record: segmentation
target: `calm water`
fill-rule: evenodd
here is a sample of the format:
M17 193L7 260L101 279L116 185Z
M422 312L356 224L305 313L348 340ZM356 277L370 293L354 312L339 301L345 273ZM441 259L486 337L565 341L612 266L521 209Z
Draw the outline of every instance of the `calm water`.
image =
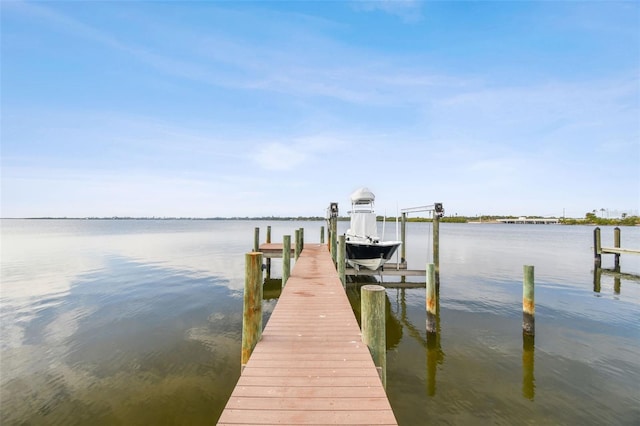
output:
M212 424L217 419L239 376L244 255L253 245L253 227L271 225L274 242L304 226L306 241L319 241L320 222L183 221L84 221L6 220L1 222L1 424ZM441 224L440 332L437 339L426 338L424 289L388 289L388 395L400 424L618 424L640 424L640 279L629 276L618 279L604 272L599 284L594 283L591 227L516 225ZM521 332L522 268L524 264L536 265L536 342L523 344ZM408 266L423 269L430 255L430 224L408 223ZM640 228L623 227L622 247L640 248ZM640 256L622 255L622 272L640 275ZM277 289L265 292L265 318L276 303ZM358 310L358 285L348 287L349 298ZM604 227L602 245L612 245L613 229ZM395 238L395 224L386 224L387 238ZM603 257L603 267L613 266L613 255ZM273 261L274 276L279 276L280 263Z

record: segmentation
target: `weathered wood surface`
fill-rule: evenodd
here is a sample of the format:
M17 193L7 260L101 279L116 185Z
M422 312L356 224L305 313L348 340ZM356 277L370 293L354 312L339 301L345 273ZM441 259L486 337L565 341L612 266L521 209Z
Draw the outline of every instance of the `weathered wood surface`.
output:
M602 253L623 254L640 254L640 249L630 249L626 248L610 247L601 247L601 251Z
M258 251L262 252L265 258L282 258L283 252L283 243L264 243L259 246ZM291 242L290 246L291 250L291 254L295 254L295 246L296 246L295 242Z
M218 425L249 424L397 424L377 371L367 347L362 341L359 327L325 244L307 244L297 262L262 335L262 339L255 348L219 420Z

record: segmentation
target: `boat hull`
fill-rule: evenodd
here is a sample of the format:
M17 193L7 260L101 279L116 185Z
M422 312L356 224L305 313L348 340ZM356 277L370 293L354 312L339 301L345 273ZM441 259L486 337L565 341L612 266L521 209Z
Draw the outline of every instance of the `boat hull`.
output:
M354 267L364 267L373 270L377 270L392 257L402 242L394 242L371 243L352 242L346 241L346 259L349 264Z

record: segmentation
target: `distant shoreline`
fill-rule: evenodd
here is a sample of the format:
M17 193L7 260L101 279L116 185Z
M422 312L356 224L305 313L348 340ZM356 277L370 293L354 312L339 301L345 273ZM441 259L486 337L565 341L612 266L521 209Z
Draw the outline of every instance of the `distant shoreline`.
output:
M272 216L250 217L141 217L114 216L110 217L14 217L0 218L0 220L68 220L115 221L127 220L132 221L187 221L323 221L327 218L316 216L281 217ZM547 225L578 225L601 226L640 226L640 216L630 216L623 218L597 218L591 217L582 219L570 218L543 218L539 216L529 216L528 219L557 219L559 223L552 223ZM456 217L444 217L440 219L440 223L494 224L508 224L498 220L517 219L513 216L493 216L480 219L476 217ZM413 218L409 217L406 222L432 222L432 218L417 217ZM387 222L396 222L396 217L386 217ZM348 221L350 217L339 217L338 221ZM383 221L383 217L379 215L378 222Z

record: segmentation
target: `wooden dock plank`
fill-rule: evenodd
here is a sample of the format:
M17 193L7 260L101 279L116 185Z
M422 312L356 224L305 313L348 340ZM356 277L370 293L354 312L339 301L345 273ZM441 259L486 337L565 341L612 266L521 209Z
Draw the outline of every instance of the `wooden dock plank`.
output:
M261 397L265 398L270 397L301 398L301 397L312 398L344 398L348 399L363 398L387 398L383 389L379 387L359 387L357 394L353 392L353 387L341 387L337 386L331 387L307 386L289 387L267 386L237 386L235 394L236 397L244 396L247 397Z
M286 397L279 397L273 396L266 398L261 396L251 397L244 395L241 397L232 397L227 404L227 409L263 410L296 410L349 411L353 409L354 405L360 410L375 411L385 410L384 401L387 396L379 397L355 397L346 399L337 397L310 397L306 396Z
M279 424L299 425L303 424L316 425L322 425L326 424L337 425L397 425L394 415L388 411L356 410L343 411L321 410L268 410L226 409L223 415L226 418L218 424L249 424L256 425Z
M263 332L262 338L246 365L221 417L218 424L397 424L396 420L367 346L362 343L359 327L325 245L306 244Z
M282 258L283 250L283 243L264 243L259 246L258 250L263 253L264 258ZM295 242L290 243L291 254L295 254Z

